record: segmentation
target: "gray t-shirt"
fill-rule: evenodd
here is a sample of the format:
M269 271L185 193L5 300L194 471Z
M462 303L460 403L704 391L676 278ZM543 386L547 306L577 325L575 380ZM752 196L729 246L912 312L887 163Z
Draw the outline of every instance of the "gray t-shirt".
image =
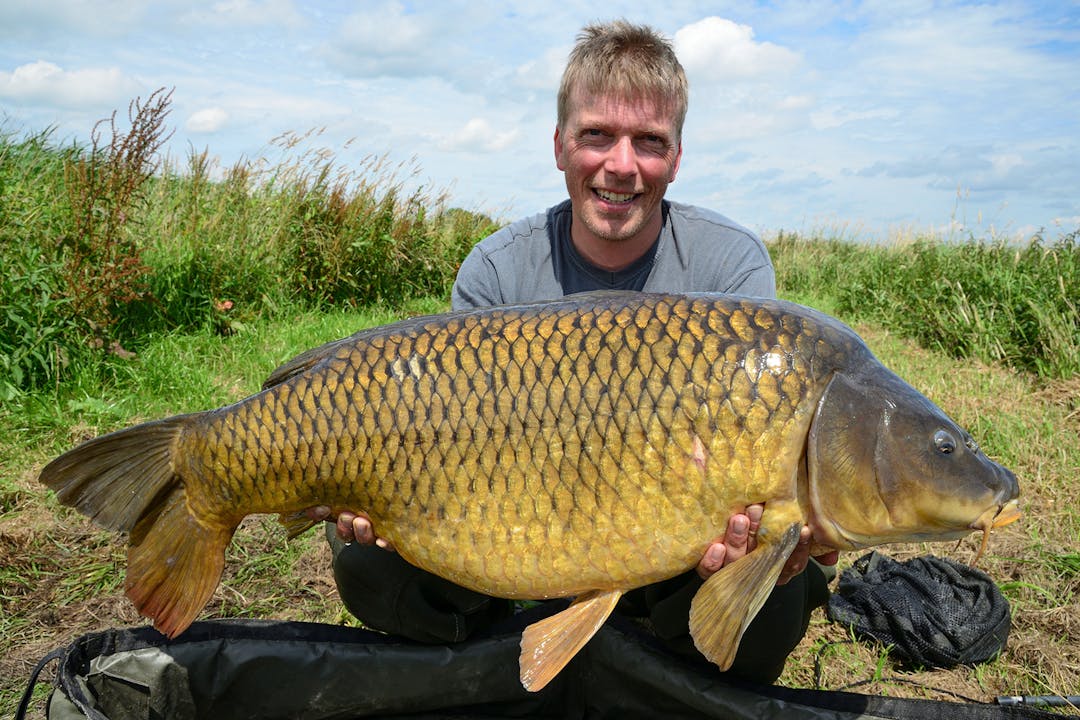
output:
M760 297L776 297L774 272L765 245L754 233L718 213L688 205L663 200L664 222L657 242L643 258L619 272L609 272L591 265L575 250L570 239L571 205L569 199L542 213L517 221L478 242L461 265L452 292L452 307L458 309L553 299L577 292L605 289L629 289L650 292L719 292Z

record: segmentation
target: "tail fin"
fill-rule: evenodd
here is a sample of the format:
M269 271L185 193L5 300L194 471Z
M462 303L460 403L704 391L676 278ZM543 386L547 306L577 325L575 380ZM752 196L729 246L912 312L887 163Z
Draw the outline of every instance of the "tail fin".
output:
M40 480L56 492L59 501L76 508L109 529L130 532L126 592L139 611L154 620L155 627L172 638L186 630L209 599L218 583L224 566L224 551L237 525L223 526L191 514L181 478L174 472L172 459L176 440L197 415L182 415L129 428L96 438L60 456L41 471Z

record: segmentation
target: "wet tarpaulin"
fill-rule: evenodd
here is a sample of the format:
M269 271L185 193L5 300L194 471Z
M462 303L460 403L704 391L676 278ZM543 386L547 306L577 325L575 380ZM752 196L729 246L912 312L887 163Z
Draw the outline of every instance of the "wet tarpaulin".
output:
M692 663L666 653L632 625L608 622L546 689L528 694L518 681L519 630L451 646L421 645L358 629L319 624L263 621L217 621L196 623L172 642L148 627L117 629L86 635L53 654L60 660L47 714L53 720L195 719L292 718L310 720L389 717L422 718L605 718L664 717L668 718L900 720L933 717L937 720L1055 718L1059 716L1026 707L889 698L850 693L744 685L725 680L712 665Z

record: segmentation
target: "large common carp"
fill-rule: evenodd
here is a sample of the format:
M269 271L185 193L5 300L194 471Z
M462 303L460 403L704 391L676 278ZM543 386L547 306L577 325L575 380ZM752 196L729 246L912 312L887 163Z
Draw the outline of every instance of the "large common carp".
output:
M724 670L730 666L743 631L769 594L805 522L819 548L853 549L887 542L957 538L1005 524L1019 516L1015 475L984 456L970 436L926 398L879 363L852 329L827 316L796 304L719 295L653 295L599 292L550 302L489 308L416 318L367 330L304 353L272 373L261 392L228 407L146 423L91 440L48 464L40 477L59 497L109 528L130 532L126 595L167 636L181 634L207 602L221 577L226 547L242 518L251 513L291 513L316 504L368 513L375 529L410 562L470 589L506 598L576 597L569 609L527 628L522 638L521 679L529 690L545 685L602 624L623 592L685 572L697 564L710 541L723 534L729 515L752 503L765 503L755 550L709 578L691 606L690 630L699 649Z

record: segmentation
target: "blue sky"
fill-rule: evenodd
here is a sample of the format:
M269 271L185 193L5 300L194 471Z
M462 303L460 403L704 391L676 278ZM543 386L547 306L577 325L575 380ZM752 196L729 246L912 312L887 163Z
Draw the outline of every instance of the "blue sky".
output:
M207 149L223 168L242 158L280 158L272 139L286 132L318 131L306 147L329 149L345 167L360 168L365 157L385 155L406 181L449 193L449 203L508 219L542 210L566 197L552 154L556 88L565 57L583 23L619 17L651 24L673 39L692 84L682 167L668 197L713 208L760 232L828 230L850 237L889 239L931 231L943 237L1027 235L1043 227L1050 239L1080 227L1080 2L933 2L920 0L725 2L668 0L647 11L640 2L568 3L542 8L537 1L317 2L294 0L182 0L138 3L113 0L4 0L0 5L0 124L7 132L55 128L56 138L86 140L94 122L161 87L174 88L169 156L182 163L190 148Z

